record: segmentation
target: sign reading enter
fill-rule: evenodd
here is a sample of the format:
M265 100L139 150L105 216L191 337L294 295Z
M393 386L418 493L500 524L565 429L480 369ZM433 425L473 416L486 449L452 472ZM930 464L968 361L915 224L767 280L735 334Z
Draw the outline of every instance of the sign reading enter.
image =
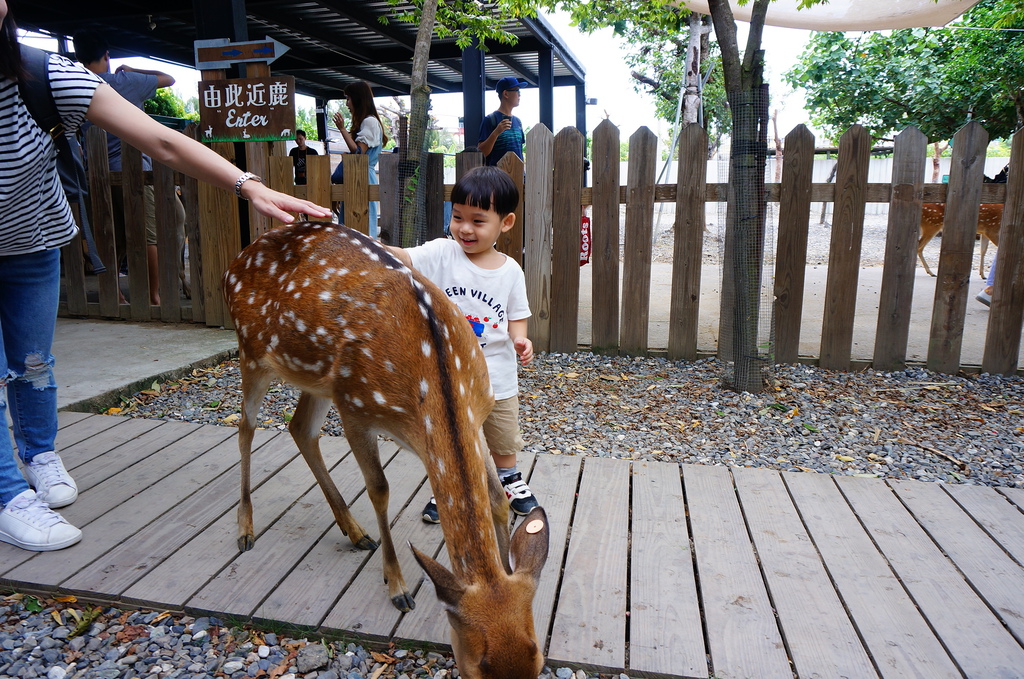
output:
M242 141L273 141L294 139L295 105L295 82L293 76L270 76L272 77L199 81L200 139L205 142Z

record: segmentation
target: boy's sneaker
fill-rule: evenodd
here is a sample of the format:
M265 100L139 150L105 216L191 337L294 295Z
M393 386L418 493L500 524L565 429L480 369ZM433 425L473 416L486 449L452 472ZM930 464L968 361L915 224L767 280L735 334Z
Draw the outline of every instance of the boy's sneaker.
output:
M437 506L435 499L432 495L422 513L422 520L427 523L437 524L440 523Z
M69 523L59 514L50 509L33 490L29 489L16 496L0 512L0 540L30 551L47 551L58 550L72 545L80 541L82 534L80 530Z
M989 307L991 306L991 291L988 287L979 292L976 296L976 300Z
M41 501L45 502L52 508L59 508L69 505L77 499L78 493L77 486L66 470L59 456L53 451L38 454L25 466L28 483L34 488Z
M522 476L520 472L515 473L501 478L501 482L504 489L509 500L510 507L514 513L520 516L525 516L535 507L539 506L538 501L525 481L522 480Z

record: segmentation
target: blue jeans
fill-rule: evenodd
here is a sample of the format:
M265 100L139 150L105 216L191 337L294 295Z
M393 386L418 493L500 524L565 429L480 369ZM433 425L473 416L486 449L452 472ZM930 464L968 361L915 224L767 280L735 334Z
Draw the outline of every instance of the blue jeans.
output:
M59 298L60 251L55 249L23 255L0 256L0 420L3 424L0 433L0 503L5 505L28 487L15 459L10 437L6 431L8 404L14 428L15 443L22 460L27 462L37 454L53 450L57 427L57 387L52 370L54 361L51 350Z

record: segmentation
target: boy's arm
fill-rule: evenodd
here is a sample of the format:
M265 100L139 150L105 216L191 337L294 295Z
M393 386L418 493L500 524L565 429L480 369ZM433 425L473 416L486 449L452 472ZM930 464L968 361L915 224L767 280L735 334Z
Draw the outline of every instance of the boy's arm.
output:
M509 321L508 327L508 331L513 343L516 352L519 356L521 364L525 366L531 362L534 356L532 341L527 337L528 323L527 319Z
M405 249L388 245L383 245L390 253L396 257L406 266L410 268L413 268L411 257L408 254Z

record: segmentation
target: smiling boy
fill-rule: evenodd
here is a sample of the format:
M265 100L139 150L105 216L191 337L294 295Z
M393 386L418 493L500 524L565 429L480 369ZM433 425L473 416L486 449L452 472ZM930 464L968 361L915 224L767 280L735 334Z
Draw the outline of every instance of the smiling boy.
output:
M500 234L514 227L519 194L510 177L499 168L486 166L470 170L454 186L451 197L453 207L450 228L452 239L439 238L413 248L387 247L391 252L408 266L415 268L439 287L461 310L475 331L487 363L495 400L494 408L483 426L485 437L513 512L525 516L538 502L517 468L517 456L523 445L518 419L518 385L516 359L525 366L533 360L533 345L527 335L527 320L530 314L523 271L516 261L497 251L494 246ZM432 497L423 512L424 522L439 522L437 505Z

